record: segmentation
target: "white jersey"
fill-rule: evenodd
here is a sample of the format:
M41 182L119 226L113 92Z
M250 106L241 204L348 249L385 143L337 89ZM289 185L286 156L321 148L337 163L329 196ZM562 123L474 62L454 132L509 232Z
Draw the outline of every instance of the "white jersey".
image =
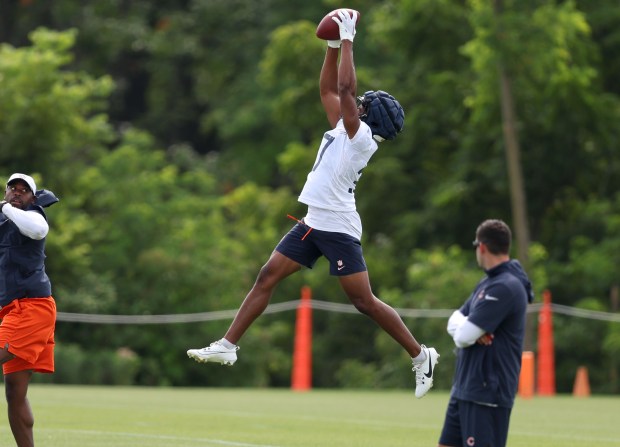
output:
M369 160L378 148L376 141L372 137L372 132L366 123L361 122L357 134L349 140L342 118L333 130L328 131L324 135L313 167L302 190L298 200L309 207L308 214L304 219L305 223L311 227L320 230L346 233L360 239L362 231L361 222L356 207L354 191L363 169L367 166Z

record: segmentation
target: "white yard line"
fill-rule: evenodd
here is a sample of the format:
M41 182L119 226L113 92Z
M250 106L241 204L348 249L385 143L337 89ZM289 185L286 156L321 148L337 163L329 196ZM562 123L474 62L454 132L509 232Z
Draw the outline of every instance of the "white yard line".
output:
M74 433L106 437L154 439L170 441L177 441L190 442L194 444L199 443L206 446L213 445L222 446L245 447L282 447L282 446L237 442L218 439L199 438L189 437L184 437L169 435L155 435L126 432L100 431L96 430L62 429L43 429L37 430L43 434L47 432L68 433Z

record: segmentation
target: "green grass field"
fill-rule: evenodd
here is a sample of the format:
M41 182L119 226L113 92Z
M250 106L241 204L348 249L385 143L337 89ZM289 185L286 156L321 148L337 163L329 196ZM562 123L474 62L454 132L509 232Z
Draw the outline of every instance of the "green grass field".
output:
M432 392L421 400L414 399L413 392L397 391L375 391L319 390L303 393L269 389L214 389L62 386L37 384L31 386L29 396L36 418L35 433L37 445L47 447L167 447L204 446L263 447L397 447L436 446L448 397L445 392ZM512 447L577 447L601 445L620 447L620 397L602 397L578 398L563 396L551 398L518 399L513 412L508 445ZM3 416L0 420L0 445L15 445L6 418L6 404L3 399Z

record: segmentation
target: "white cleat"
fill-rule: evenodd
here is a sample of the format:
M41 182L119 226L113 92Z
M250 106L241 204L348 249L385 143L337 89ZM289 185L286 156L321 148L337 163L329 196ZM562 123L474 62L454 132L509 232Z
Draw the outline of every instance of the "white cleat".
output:
M198 362L202 363L213 362L231 366L236 362L237 358L236 351L240 348L236 346L230 349L222 345L219 340L210 344L210 346L198 349L189 349L187 352L188 357L193 359Z
M440 356L434 348L428 348L424 345L422 345L422 350L426 353L426 357L425 361L419 364L414 364L412 369L416 375L416 387L415 394L416 398L421 398L426 395L433 385L433 375Z

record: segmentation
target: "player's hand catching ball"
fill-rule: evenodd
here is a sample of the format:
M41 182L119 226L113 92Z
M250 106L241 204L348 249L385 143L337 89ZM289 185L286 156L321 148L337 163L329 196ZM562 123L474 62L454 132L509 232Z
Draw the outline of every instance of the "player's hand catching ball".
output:
M340 33L340 40L349 40L353 42L355 34L356 34L355 25L357 18L356 14L351 15L345 10L339 10L338 13L340 20L336 17L331 18L338 24Z
M340 48L341 44L341 40L339 39L337 40L327 40L327 45L332 48L336 48L336 49Z

